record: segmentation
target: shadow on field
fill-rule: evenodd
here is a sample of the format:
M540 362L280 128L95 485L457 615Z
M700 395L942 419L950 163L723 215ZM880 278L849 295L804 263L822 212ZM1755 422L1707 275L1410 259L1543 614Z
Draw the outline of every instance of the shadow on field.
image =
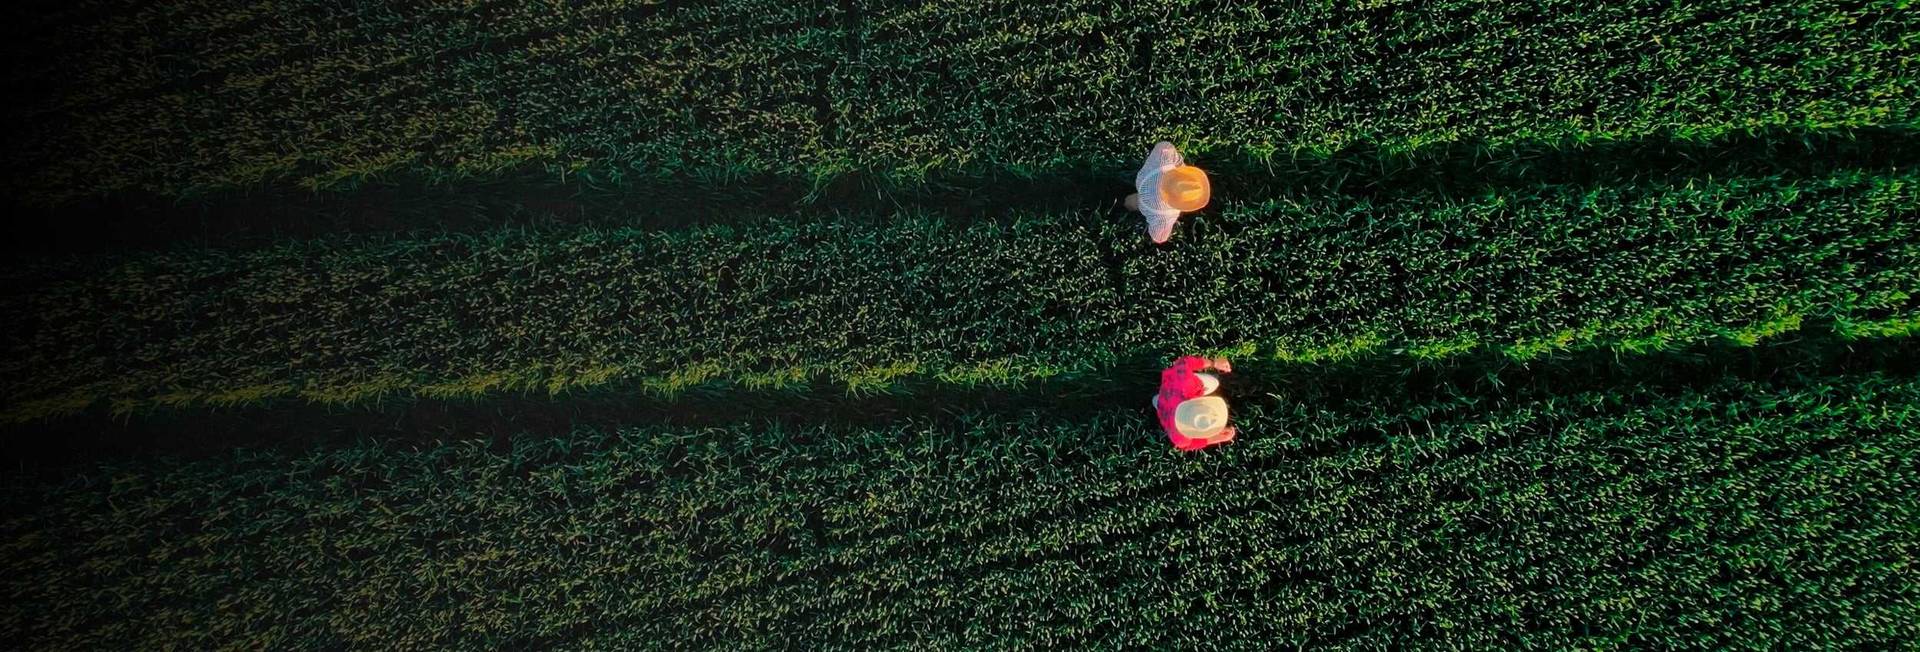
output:
M921 380L903 383L884 393L855 396L839 385L773 391L711 384L670 399L651 396L637 388L615 386L560 395L507 395L474 400L396 400L354 407L322 406L291 399L244 407L153 411L113 417L102 409L49 423L4 427L0 433L12 469L28 475L59 473L63 467L122 457L153 455L192 456L222 455L236 448L294 451L371 440L425 445L438 441L484 439L505 450L515 438L564 436L579 428L606 430L646 425L698 428L750 424L884 426L905 423L936 425L958 423L974 415L1040 412L1059 416L1137 408L1143 430L1153 429L1149 398L1156 389L1161 358L1139 355L1092 374L1005 386L962 387ZM1276 407L1291 403L1357 410L1455 397L1499 401L1514 395L1561 396L1626 387L1677 389L1703 386L1730 378L1756 380L1853 372L1875 372L1902 376L1920 373L1920 340L1905 338L1846 340L1820 326L1748 347L1722 341L1669 351L1626 355L1605 348L1568 353L1523 363L1489 351L1434 361L1398 354L1377 354L1336 363L1293 363L1244 359L1236 361L1235 400Z
M11 205L10 251L32 255L150 250L182 246L257 246L280 240L351 234L384 234L584 226L666 230L833 213L885 220L897 211L920 210L968 221L1003 219L1009 211L1118 210L1139 160L1084 161L1045 169L969 169L903 182L869 171L846 174L820 186L809 180L721 171L661 179L626 169L563 177L537 169L455 182L403 175L320 192L282 186L180 198L127 193L54 208ZM1301 192L1377 195L1424 193L1464 196L1508 188L1555 184L1653 182L1740 175L1812 176L1842 169L1904 168L1920 164L1920 140L1911 129L1879 128L1839 132L1765 131L1694 142L1665 138L1583 143L1560 142L1491 147L1478 143L1456 143L1400 153L1359 146L1327 156L1275 157L1196 155L1193 161L1213 171L1217 196L1225 200L1274 198Z

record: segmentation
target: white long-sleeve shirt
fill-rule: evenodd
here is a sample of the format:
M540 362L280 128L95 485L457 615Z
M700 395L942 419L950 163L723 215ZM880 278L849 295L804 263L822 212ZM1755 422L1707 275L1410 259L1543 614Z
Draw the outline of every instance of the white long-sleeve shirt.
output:
M1170 142L1161 141L1155 145L1136 177L1137 205L1146 220L1148 234L1154 243L1164 243L1169 239L1180 215L1180 211L1165 205L1161 200L1159 184L1163 174L1183 164L1183 158Z

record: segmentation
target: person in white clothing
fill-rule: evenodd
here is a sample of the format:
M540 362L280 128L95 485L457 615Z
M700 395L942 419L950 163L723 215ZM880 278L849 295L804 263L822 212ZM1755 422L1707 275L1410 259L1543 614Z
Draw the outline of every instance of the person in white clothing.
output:
M1210 184L1206 173L1199 168L1184 164L1183 158L1171 143L1163 141L1155 145L1142 168L1136 175L1136 193L1127 196L1124 203L1127 209L1140 211L1146 219L1147 231L1153 242L1158 244L1167 242L1181 213L1195 211L1205 207L1210 199Z

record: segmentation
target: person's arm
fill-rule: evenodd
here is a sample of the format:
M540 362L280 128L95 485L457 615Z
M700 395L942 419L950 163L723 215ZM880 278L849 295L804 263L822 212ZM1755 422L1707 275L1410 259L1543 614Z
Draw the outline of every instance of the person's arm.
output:
M1187 356L1181 361L1193 360L1196 365L1188 369L1195 372L1216 371L1222 373L1232 373L1232 366L1230 360L1223 356L1210 358L1195 356Z
M1237 434L1237 428L1229 424L1227 428L1206 440L1209 445L1228 442L1233 440ZM1216 370L1223 373L1232 373L1232 366L1230 360L1224 356L1218 356L1207 361L1209 369Z
M1190 355L1183 356L1174 362L1170 370L1189 372L1199 372L1209 368L1214 362L1204 357Z
M1159 141L1151 151L1144 167L1160 171L1168 170L1183 164L1183 158L1172 144L1166 141Z
M1163 372L1162 380L1164 384L1184 374L1211 371L1217 371L1223 373L1232 373L1232 366L1230 361L1224 357L1207 358L1199 356L1187 355L1178 359Z

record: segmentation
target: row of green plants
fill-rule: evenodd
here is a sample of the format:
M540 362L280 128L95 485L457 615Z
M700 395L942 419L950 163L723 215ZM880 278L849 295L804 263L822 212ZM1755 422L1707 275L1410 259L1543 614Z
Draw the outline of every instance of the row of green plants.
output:
M1822 128L1912 124L1915 87L1903 63L1920 46L1911 39L1920 22L1904 1L1848 4L1716 0L1681 3L1642 1L1267 3L1161 1L1130 3L1123 9L1094 1L1027 3L984 11L975 1L936 1L901 10L882 0L856 1L855 37L861 66L836 69L849 93L834 100L841 128L859 164L912 171L960 164L1048 166L1084 158L1103 162L1137 157L1137 142L1166 134L1201 152L1335 152L1363 143L1403 151L1444 143L1630 139L1660 134L1686 140L1753 128Z
M1578 388L1580 376L1496 386L1401 387L1361 378L1246 394L1235 405L1244 441L1197 456L1172 453L1140 406L1105 405L1028 413L923 414L876 427L780 422L701 429L606 422L494 443L361 444L308 452L242 451L207 459L151 458L94 464L51 482L9 479L0 539L8 594L37 608L6 610L0 623L31 647L328 647L371 644L446 647L704 647L715 643L848 649L1009 644L1168 648L1232 640L1353 649L1392 647L1889 647L1920 635L1910 574L1920 541L1910 524L1919 516L1920 384L1908 373L1830 368L1804 374L1768 368L1754 373L1646 374L1638 382Z
M1118 361L1196 350L1291 361L1316 361L1375 351L1401 351L1428 360L1491 349L1523 361L1555 351L1601 346L1633 353L1719 338L1752 343L1820 318L1860 336L1899 334L1915 328L1920 277L1920 197L1914 171L1838 171L1804 178L1760 177L1495 188L1471 197L1416 191L1369 196L1286 190L1230 200L1194 220L1166 248L1148 245L1136 217L1094 209L1010 213L1005 220L946 221L925 214L793 220L675 232L588 229L512 231L410 238L341 238L294 242L259 250L188 249L129 257L106 267L27 283L0 303L18 321L1 364L8 420L29 420L106 405L116 410L234 404L286 397L340 404L391 396L474 397L513 391L557 392L617 384L666 393L714 383L760 388L825 384L876 390L906 377L998 386L1106 369Z
M529 169L641 189L664 177L720 182L755 175L822 182L856 171L907 183L1009 169L1036 176L1084 164L1108 165L1139 158L1154 138L1169 137L1195 152L1261 158L1332 152L1359 145L1409 151L1440 143L1699 138L1756 129L1823 129L1912 125L1920 99L1909 67L1920 22L1901 0L1836 4L1822 0L1629 1L1251 4L1160 0L1125 5L1061 0L989 7L973 2L811 4L748 0L690 6L624 1L549 6L499 1L466 4L230 0L53 12L15 48L22 60L8 78L39 98L4 108L14 130L12 182L42 204L125 190L175 195L277 184L333 189L403 173L445 180Z

